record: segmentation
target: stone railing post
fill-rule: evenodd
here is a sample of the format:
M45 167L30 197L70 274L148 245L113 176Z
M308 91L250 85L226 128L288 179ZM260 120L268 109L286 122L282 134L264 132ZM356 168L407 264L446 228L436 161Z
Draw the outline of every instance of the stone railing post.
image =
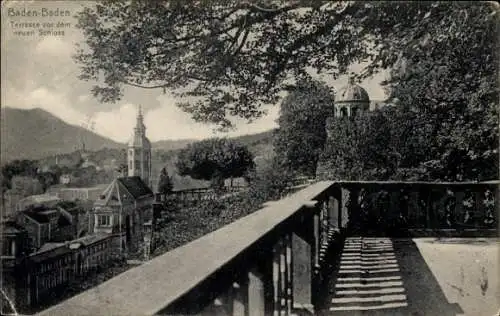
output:
M292 285L291 290L293 294L293 308L313 310L313 303L312 296L313 286L312 282L313 278L313 236L311 236L311 232L303 227L299 227L300 231L294 232L291 239L291 250L293 257L291 264L292 268Z
M349 218L348 202L349 200L350 192L349 190L345 188L341 188L340 201L339 200L340 212L339 211L340 219L340 228L344 229L348 226L347 225Z
M330 214L329 216L330 226L334 228L340 228L341 226L340 204L341 202L341 194L340 190L335 190L331 196L329 197L330 201L330 205L329 210Z
M265 316L265 284L264 275L257 270L258 269L254 269L249 272L248 277L248 315Z
M360 188L355 187L357 188L351 188L350 191L348 202L349 203L348 208L348 226L355 229L361 227L361 218L359 201L359 196Z

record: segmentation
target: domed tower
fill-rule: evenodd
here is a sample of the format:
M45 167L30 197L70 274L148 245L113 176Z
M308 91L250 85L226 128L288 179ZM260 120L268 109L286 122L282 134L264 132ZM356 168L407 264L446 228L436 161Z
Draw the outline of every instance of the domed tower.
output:
M336 95L334 104L336 117L348 117L355 116L361 111L368 111L370 106L370 101L369 96L365 89L364 89L353 81L355 80L351 78L349 81L348 85L340 89Z
M146 135L146 128L143 121L143 117L141 107L139 107L136 124L133 135L128 145L128 176L139 176L151 188L151 144Z

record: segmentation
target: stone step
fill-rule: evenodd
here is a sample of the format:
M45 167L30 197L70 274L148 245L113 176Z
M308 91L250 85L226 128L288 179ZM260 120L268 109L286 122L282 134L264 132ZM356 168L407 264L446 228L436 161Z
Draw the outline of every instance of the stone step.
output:
M341 304L362 303L377 303L382 302L380 303L391 302L397 302L401 301L406 302L407 298L405 294L398 294L394 295L382 295L370 297L363 297L355 296L351 297L333 298L331 302L334 304Z
M408 302L393 302L389 303L385 303L372 306L364 306L360 305L348 306L333 306L328 309L331 311L360 311L377 310L390 309L399 308L403 308L408 306Z
M387 276L385 277L351 277L337 278L337 282L356 281L360 281L358 282L364 281L368 282L377 281L385 281L396 280L400 280L402 279L401 276Z
M377 288L394 287L399 286L403 287L403 282L401 281L395 281L377 282L365 283L361 281L362 282L352 283L337 283L334 288L373 288L371 287Z
M368 274L387 273L395 273L400 272L399 268L388 268L386 269L349 269L339 270L338 274Z

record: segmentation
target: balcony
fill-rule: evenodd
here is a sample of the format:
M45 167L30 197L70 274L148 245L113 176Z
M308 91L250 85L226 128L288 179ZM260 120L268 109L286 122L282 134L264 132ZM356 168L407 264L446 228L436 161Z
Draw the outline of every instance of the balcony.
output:
M269 202L260 210L196 240L153 259L98 286L44 311L38 315L175 315L183 314L218 315L348 315L358 314L451 315L493 315L500 306L497 227L498 219L499 182L461 183L322 181L310 185L277 201Z

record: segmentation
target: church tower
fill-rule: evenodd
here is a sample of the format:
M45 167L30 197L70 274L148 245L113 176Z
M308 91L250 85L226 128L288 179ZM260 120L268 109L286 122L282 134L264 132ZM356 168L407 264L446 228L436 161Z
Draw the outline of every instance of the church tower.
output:
M140 105L139 108L134 133L128 145L128 176L138 176L151 188L151 146L150 142L146 136L146 128L143 121L143 117Z

